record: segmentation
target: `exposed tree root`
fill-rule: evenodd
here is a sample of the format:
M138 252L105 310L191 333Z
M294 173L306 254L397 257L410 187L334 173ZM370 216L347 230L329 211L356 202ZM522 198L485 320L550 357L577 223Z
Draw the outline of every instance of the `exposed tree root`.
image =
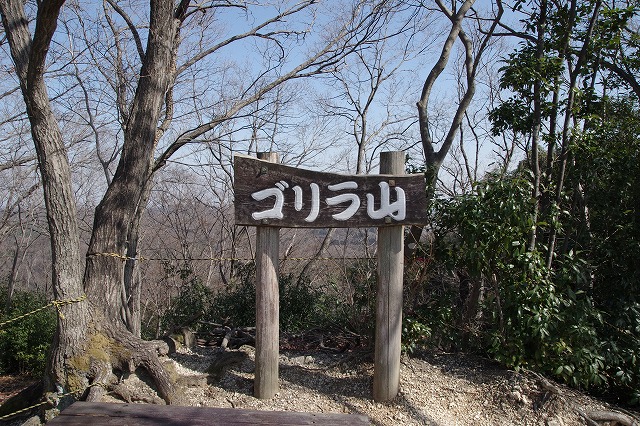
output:
M615 422L611 424L618 424L622 426L640 426L640 421L629 415L620 412L607 410L586 410L584 411L578 411L583 418L588 419L594 422Z
M111 325L107 327L98 327L93 329L84 351L73 359L70 363L78 376L73 385L69 384L70 389L77 391L85 390L80 398L89 401L99 401L107 392L115 392L126 400L139 399L134 395L128 395L118 387L118 377L132 373L139 368L144 369L155 386L155 390L165 403L170 404L176 402L175 384L159 359L159 354L166 354L168 349L165 341L149 342L137 337L122 327Z
M89 387L85 399L87 401L100 401L111 381L112 371L112 367L110 363L102 360L92 360L91 373L93 377L93 386Z
M172 404L177 401L175 381L163 365L159 355L166 355L170 349L164 341L147 342L129 332L117 319L111 321L106 319L99 309L91 309L92 319L89 325L81 328L83 332L81 343L57 358L59 365L53 375L45 378L37 393L28 398L24 395L19 397L21 403L38 403L41 410L44 406L43 418L55 416L57 412L77 400L100 401L107 392L117 394L125 400ZM160 398L151 398L147 395L139 395L129 394L118 385L118 378L133 372L139 368L145 370ZM5 403L2 407L3 411L15 411L23 406L14 407ZM62 378L63 382L56 382Z
M176 401L176 396L175 387L167 371L159 360L159 349L167 345L163 342L149 342L135 336L126 330L120 329L115 332L111 332L109 337L115 342L111 356L116 362L112 362L113 366L121 371L133 372L139 367L144 368L155 384L159 396L168 404L170 404Z
M611 425L632 426L640 426L640 420L629 414L611 410L586 410L574 403L566 399L562 393L561 389L539 374L532 372L538 379L543 387L547 392L556 396L574 410L585 421L588 426L601 426L601 423L607 423Z

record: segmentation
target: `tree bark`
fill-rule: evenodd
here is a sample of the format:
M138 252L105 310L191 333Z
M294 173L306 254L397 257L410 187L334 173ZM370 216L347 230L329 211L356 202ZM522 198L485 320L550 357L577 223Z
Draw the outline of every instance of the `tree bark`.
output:
M429 202L434 198L439 171L453 143L468 108L475 94L476 86L475 81L479 62L503 14L502 0L497 1L497 12L488 31L484 33L474 54L474 43L463 31L462 24L466 14L472 7L476 0L465 0L457 10L449 10L441 0L437 0L438 6L451 22L451 29L444 42L440 56L430 71L423 86L420 98L416 105L418 112L418 123L425 160L425 173L427 198ZM465 56L466 85L448 131L439 150L434 149L436 143L433 139L428 106L432 91L437 80L447 66L454 43L458 38L463 44ZM406 240L405 254L410 262L415 255L422 231L421 227L412 226L410 230L410 236Z
M173 2L169 0L151 2L150 32L137 89L125 129L124 142L118 167L103 199L96 209L84 278L85 287L94 305L101 308L106 326L105 333L116 343L116 347L125 347L131 350L132 362L146 368L155 380L161 397L170 403L175 399L173 387L153 351L142 342L135 327L127 329L121 313L123 292L125 287L126 256L136 252L139 220L148 200L148 191L153 173L153 154L156 142L157 124L160 119L160 113L172 76L167 70L172 69L173 47L178 24L173 14Z
M36 21L35 36L32 41L22 0L1 0L0 5L0 14L16 69L31 126L31 131L38 159L48 220L52 255L52 274L54 297L60 300L81 300L83 293L82 276L75 200L71 183L71 171L61 133L51 108L43 75L48 47L55 31L58 15L64 1L46 1L40 5ZM58 324L48 368L47 389L59 388L69 389L76 369L69 362L83 349L87 331L88 309L87 303L70 303L59 307Z
M91 303L70 303L59 306L58 328L53 344L48 370L47 390L70 391L82 390L92 380L103 380L105 368L114 367L122 369L144 366L155 380L161 397L168 402L175 400L172 383L158 360L155 347L133 335L124 327L120 313L124 269L121 258L115 256L127 254L129 237L136 232L138 214L146 202L144 189L151 178L157 125L162 104L172 74L166 71L170 66L177 25L171 0L152 2L148 45L140 75L140 79L125 131L125 142L117 170L104 198L97 208L83 281L76 210L71 181L71 171L61 133L51 107L44 80L45 59L63 1L47 1L39 4L34 36L32 41L22 1L1 0L0 11L25 102L41 174L52 249L54 297L59 300L83 300L85 289ZM98 394L95 386L90 393Z
M137 225L136 216L140 210L145 208L146 197L144 188L148 185L153 173L153 153L156 141L156 126L159 120L162 105L171 77L167 71L171 66L172 48L176 27L173 17L173 2L168 0L152 2L149 39L137 89L125 131L122 153L117 169L104 197L96 209L91 240L87 253L97 255L88 258L85 274L85 284L88 292L96 294L98 305L105 306L107 318L115 320L120 318L121 292L123 278L123 267L121 259L107 255L114 254L125 257L129 245L128 240L133 226Z

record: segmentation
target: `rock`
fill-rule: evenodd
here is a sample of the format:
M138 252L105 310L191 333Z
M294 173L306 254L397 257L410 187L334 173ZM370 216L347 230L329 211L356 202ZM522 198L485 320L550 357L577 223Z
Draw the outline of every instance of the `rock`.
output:
M552 418L554 419L549 419L545 421L546 426L565 426L565 425L564 421L560 418Z
M42 423L39 416L33 416L29 418L23 423L22 422L22 426L40 426L43 424Z
M179 344L175 339L169 336L167 336L162 338L162 342L163 340L166 345L166 353L160 353L160 355L172 355L176 353L177 348Z
M226 371L232 366L239 365L247 359L248 357L247 353L240 351L228 351L224 352L218 352L209 366L206 370L206 372L209 376L208 383L214 383L220 381Z

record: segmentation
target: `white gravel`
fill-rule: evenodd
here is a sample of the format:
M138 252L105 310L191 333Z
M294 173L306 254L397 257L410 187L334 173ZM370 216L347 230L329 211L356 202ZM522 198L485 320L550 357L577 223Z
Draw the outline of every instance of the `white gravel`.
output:
M403 357L401 369L401 391L393 401L382 403L372 401L372 389L373 366L370 354L363 352L333 354L324 352L308 353L282 353L280 357L280 390L274 398L262 401L253 396L254 347L244 346L239 350L222 353L219 348L207 348L181 349L166 362L174 363L183 395L182 405L203 406L286 411L349 413L367 415L373 425L531 425L566 426L586 424L575 409L603 409L605 404L558 385L559 392L549 392L534 375L517 373L500 368L495 364L481 358L460 354L433 354L420 358ZM218 381L205 373L212 362L221 357L230 360L228 366L219 371ZM146 383L130 378L129 383L143 393L150 390L139 389Z

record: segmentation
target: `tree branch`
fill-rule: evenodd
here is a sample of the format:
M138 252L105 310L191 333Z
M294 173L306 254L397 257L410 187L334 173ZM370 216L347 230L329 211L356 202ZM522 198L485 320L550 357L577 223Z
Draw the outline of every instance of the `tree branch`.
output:
M111 7L123 18L132 34L141 62L143 60L145 55L143 46L141 40L140 36L135 25L131 19L125 11L119 6L115 0L106 0Z

